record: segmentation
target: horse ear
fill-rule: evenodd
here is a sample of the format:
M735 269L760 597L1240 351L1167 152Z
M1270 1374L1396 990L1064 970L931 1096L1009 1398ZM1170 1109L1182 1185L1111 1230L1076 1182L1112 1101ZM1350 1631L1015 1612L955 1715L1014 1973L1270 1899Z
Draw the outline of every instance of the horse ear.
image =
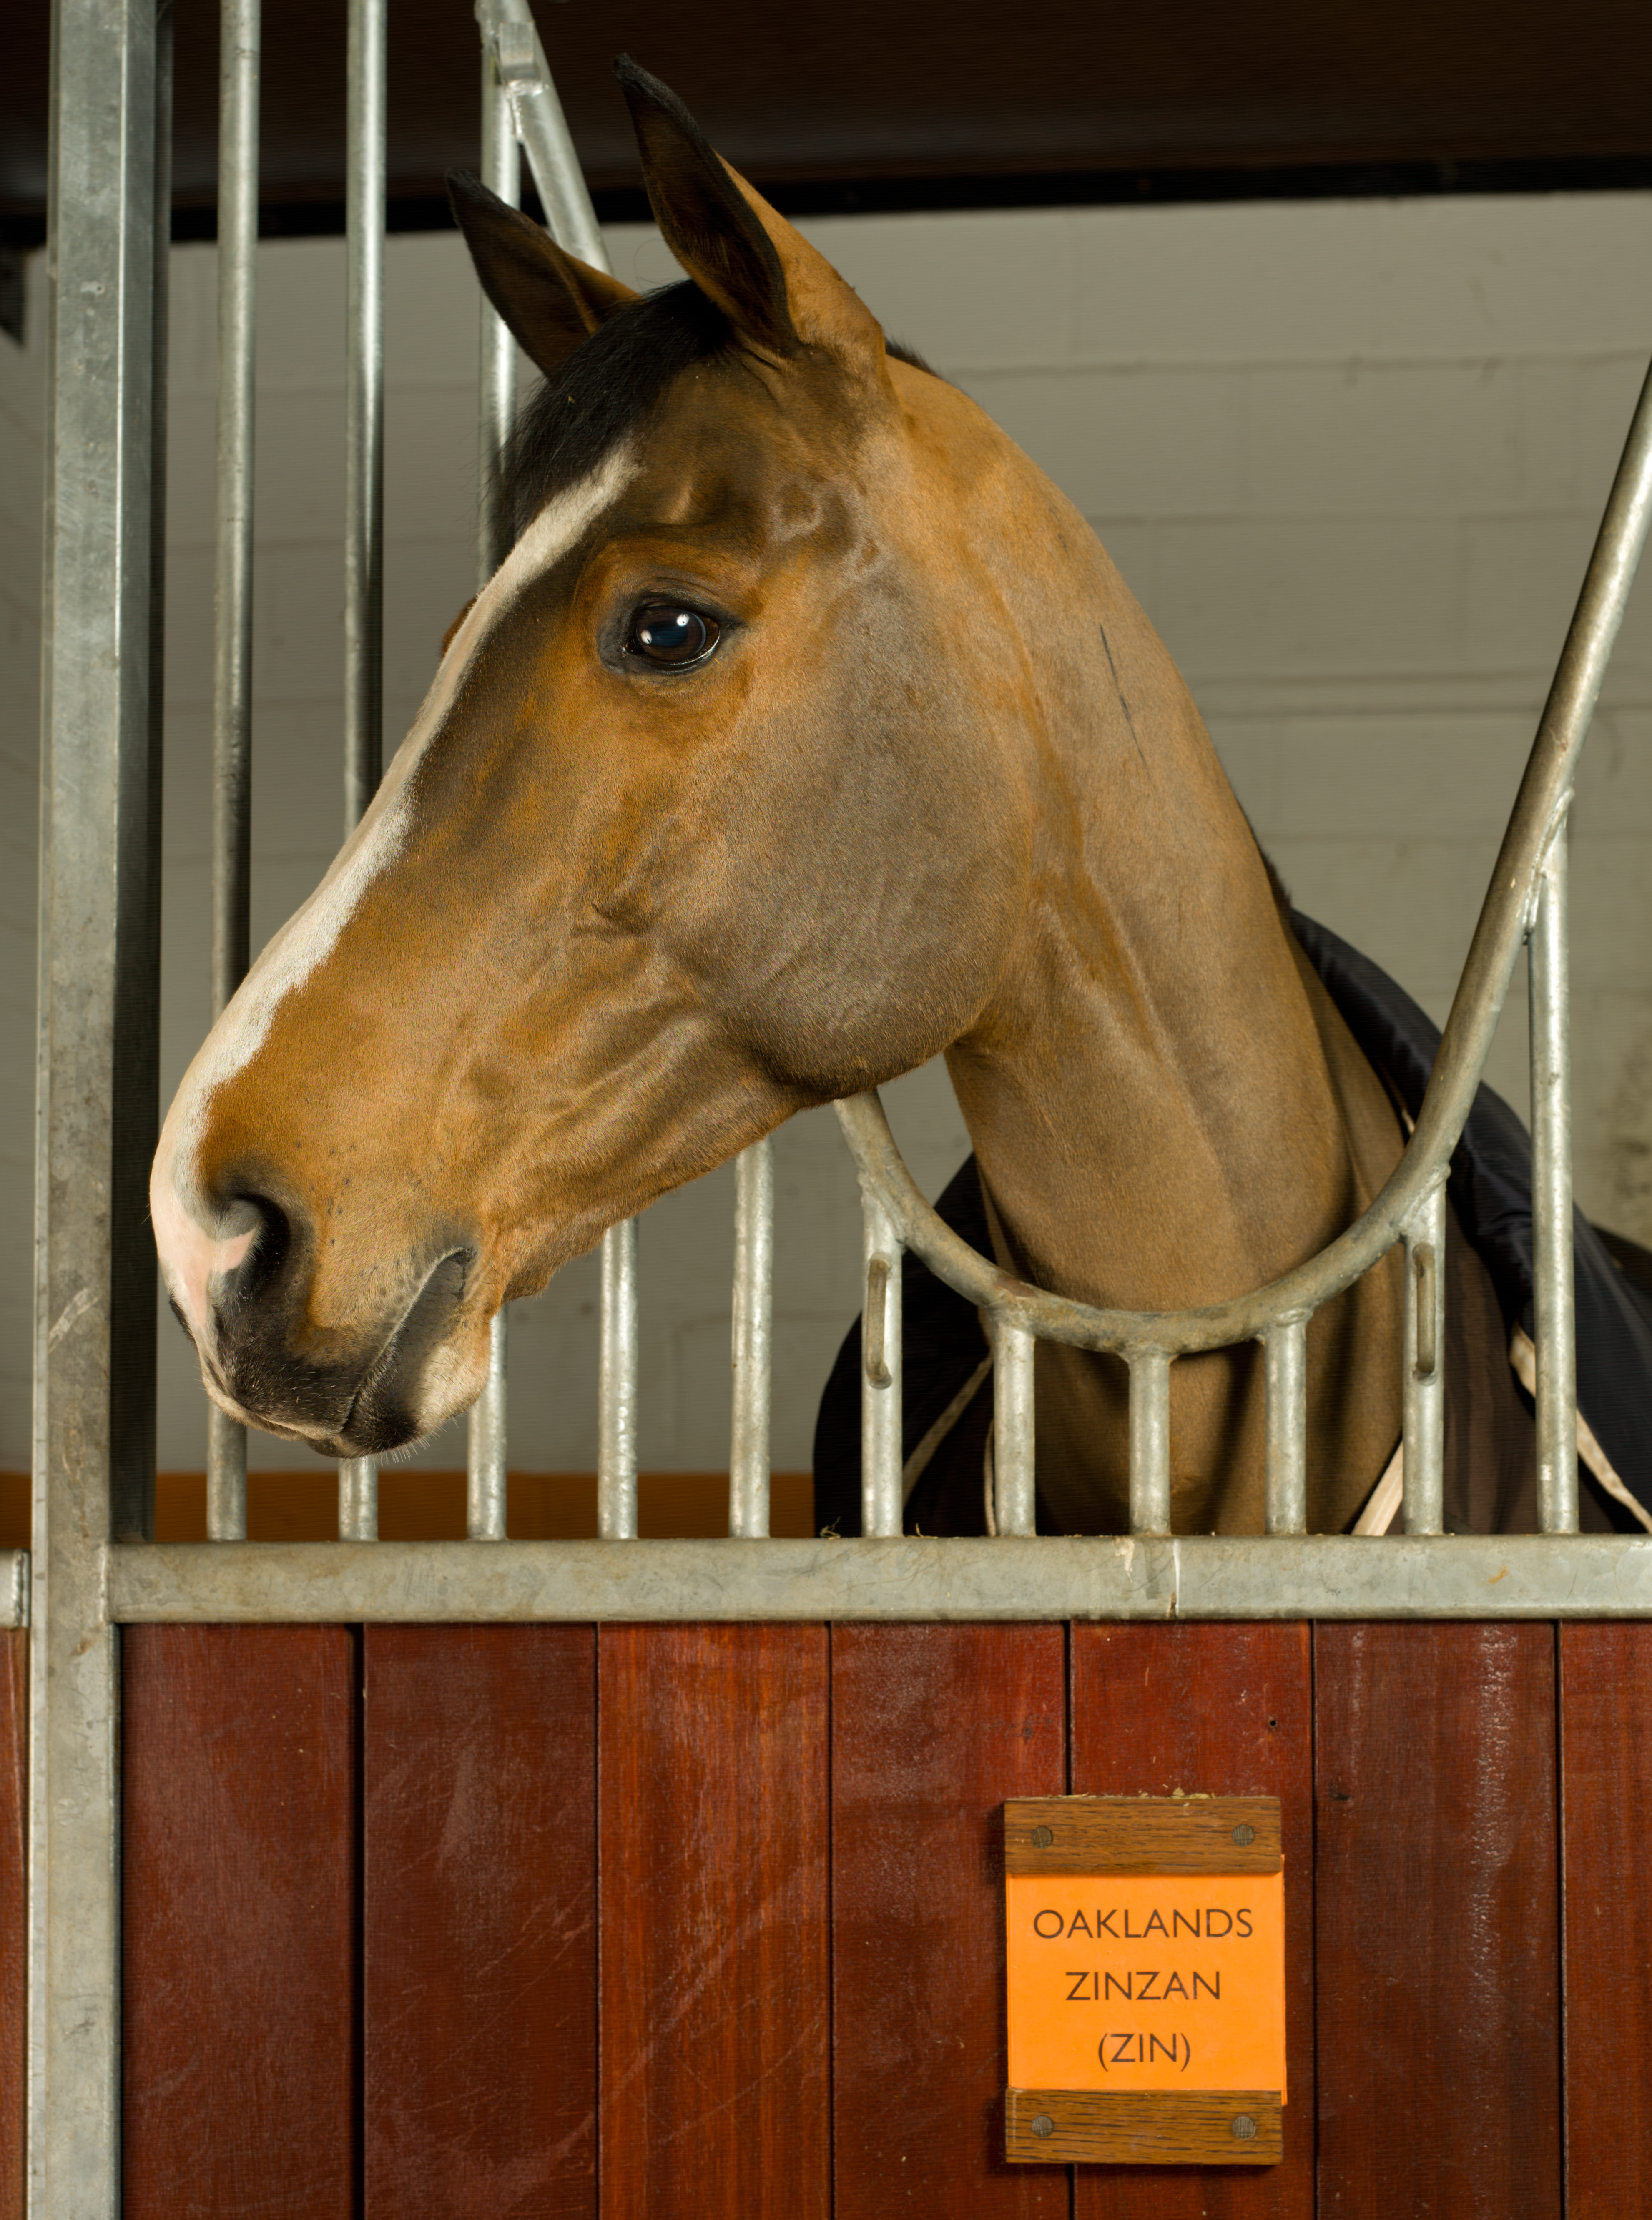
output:
M620 282L563 252L539 226L503 201L469 173L456 171L446 177L450 201L485 294L524 350L542 371L550 374L615 310L640 296Z
M886 380L882 331L852 290L820 254L716 153L679 97L624 54L614 64L638 139L645 190L665 241L689 274L761 354L783 359L817 345Z

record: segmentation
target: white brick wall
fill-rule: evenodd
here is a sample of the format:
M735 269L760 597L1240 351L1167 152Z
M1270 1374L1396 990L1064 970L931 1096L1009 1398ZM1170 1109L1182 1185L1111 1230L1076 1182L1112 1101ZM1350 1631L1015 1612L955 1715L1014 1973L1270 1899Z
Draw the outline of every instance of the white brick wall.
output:
M888 323L992 410L1089 514L1183 666L1245 804L1303 907L1368 950L1443 1017L1568 617L1652 335L1652 200L1603 196L850 218L807 227ZM290 242L261 252L254 940L271 931L318 876L339 835L343 257L337 242ZM1628 623L1580 786L1574 854L1579 1193L1605 1220L1652 1242L1652 602L1643 591ZM410 719L449 618L471 589L476 298L456 240L390 242L387 726L392 740ZM212 251L175 251L164 1085L173 1084L204 1025L214 313ZM661 1204L645 1219L644 1463L714 1468L726 1459L731 1180L725 1172ZM823 1113L779 1137L776 1462L807 1464L818 1387L857 1298L857 1209L835 1126ZM549 1469L593 1464L596 1273L587 1260L513 1319L513 1462ZM0 1463L26 1448L28 1087L8 1055L0 1169L5 1273L0 1293ZM8 645L7 828L21 861L5 893L4 1024L22 1026L28 1000L34 664ZM0 599L8 624L27 636L39 587L29 502L35 419L12 400L1 365ZM968 1146L942 1074L928 1070L893 1089L897 1127L932 1194ZM199 1466L202 1418L188 1352L168 1320L163 1332L162 1464ZM627 229L611 234L619 273L644 284L674 274L657 237ZM1524 1012L1511 1007L1492 1076L1524 1107ZM458 1435L430 1445L425 1462L458 1462Z

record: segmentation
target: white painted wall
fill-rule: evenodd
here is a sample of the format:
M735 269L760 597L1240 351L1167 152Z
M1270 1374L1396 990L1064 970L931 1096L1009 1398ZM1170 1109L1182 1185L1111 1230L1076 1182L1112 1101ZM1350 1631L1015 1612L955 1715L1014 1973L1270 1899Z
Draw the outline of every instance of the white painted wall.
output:
M982 402L1089 514L1183 667L1248 810L1303 907L1368 950L1443 1018L1573 601L1652 334L1652 198L1599 196L840 219L807 227L890 327ZM340 834L343 253L338 242L282 242L261 251L254 943L314 884ZM1652 596L1643 589L1628 623L1580 786L1574 851L1579 1193L1605 1220L1652 1243ZM411 718L448 620L471 589L476 296L455 239L393 240L390 251L387 725L392 739ZM171 1087L205 1025L214 319L212 250L175 250L163 1086ZM705 1469L726 1462L731 1178L724 1172L656 1207L644 1222L643 1463ZM858 1209L834 1121L820 1113L779 1136L776 1463L807 1465L819 1386L857 1298ZM528 1469L590 1469L595 1460L595 1272L588 1259L513 1317L512 1462ZM26 1407L28 1090L8 1055L4 1104L0 1463L22 1456ZM968 1146L943 1076L929 1071L894 1089L896 1127L932 1194ZM189 1353L168 1320L162 1335L162 1466L199 1467L203 1423ZM18 886L26 870L33 731L9 687L4 766L22 808ZM29 909L6 887L5 1025L22 1023ZM657 237L630 228L610 234L616 269L639 284L673 274ZM4 415L0 527L9 535L28 418ZM1524 1019L1511 1012L1492 1076L1524 1107ZM7 538L0 586L26 632L38 559L16 565ZM459 1462L457 1430L421 1461Z

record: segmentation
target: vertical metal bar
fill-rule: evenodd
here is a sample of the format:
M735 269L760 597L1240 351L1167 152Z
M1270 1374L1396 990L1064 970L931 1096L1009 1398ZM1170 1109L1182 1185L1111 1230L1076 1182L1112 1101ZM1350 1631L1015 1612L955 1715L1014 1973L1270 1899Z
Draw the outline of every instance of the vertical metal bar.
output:
M502 1541L507 1538L507 1312L502 1306L491 1320L487 1381L470 1419L467 1437L467 1537L472 1540Z
M1568 819L1562 817L1539 877L1537 902L1529 942L1533 1163L1537 1475L1539 1525L1544 1532L1577 1531L1576 1373L1569 1046L1569 963L1568 908Z
M1270 1534L1300 1534L1306 1531L1306 1319L1282 1320L1264 1337L1266 1415L1266 1531Z
M994 1317L992 1328L994 1412L993 1435L995 1525L1000 1536L1030 1536L1036 1533L1034 1375L1036 1340L1030 1329L1006 1317Z
M516 354L514 340L484 296L481 300L479 340L477 589L482 590L508 552L514 533L504 503L502 468L516 410ZM471 1531L473 1538L505 1538L508 1452L506 1357L508 1331L502 1307L491 1324L488 1380L471 1413L466 1434ZM482 178L499 196L514 207L520 197L520 165L508 109L491 54L484 45L482 56ZM496 1533L479 1534L474 1520L483 1516L496 1521Z
M863 1310L862 1408L863 1534L867 1537L897 1537L903 1531L902 1310L902 1251L894 1223L874 1197L863 1192Z
M772 1141L765 1137L743 1151L736 1160L732 1369L729 1533L739 1538L766 1538L770 1530L771 1349L774 1225Z
M1163 1351L1144 1350L1130 1357L1129 1448L1130 1530L1132 1534L1163 1536L1171 1532L1169 1383L1170 1357Z
M483 31L483 181L513 206L521 202L519 138L527 153L552 234L564 249L604 271L610 268L589 192L526 0L478 0L476 11ZM504 513L499 467L515 409L514 343L485 301L483 307L481 459L483 559L478 585L484 585L508 551L514 535L512 521ZM611 1227L604 1237L602 1345L605 1352L599 1425L604 1440L620 1425L623 1410L634 1442L637 1333L636 1240L634 1222ZM631 1305L629 1316L608 1316L610 1297ZM634 1532L634 1455L630 1469L633 1525L615 1531ZM626 1377L616 1369L626 1360L633 1368Z
M338 1531L340 1541L366 1542L377 1540L377 1461L374 1456L340 1461L338 1467L339 1504Z
M478 433L479 508L477 586L483 588L508 552L513 539L512 521L503 510L501 466L516 412L516 352L514 339L484 296L480 307L480 387ZM482 182L513 207L520 201L520 160L509 110L491 51L484 45L482 59Z
M637 1378L638 1369L637 1222L630 1219L610 1229L602 1244L599 1386L598 1535L606 1540L637 1537Z
M246 1429L212 1403L208 1409L207 1536L212 1541L242 1541L246 1537L247 1498L247 1450Z
M214 662L211 995L215 1020L231 1000L248 967L250 932L250 818L255 372L255 288L259 173L259 0L221 0L218 196L218 336ZM246 1431L213 1406L208 1419L208 1532L214 1540L245 1538Z
M346 183L346 454L345 570L345 836L358 823L379 783L382 768L384 196L385 191L385 0L350 0L348 26L348 143Z
M344 814L346 839L359 820L379 783L382 766L383 450L383 401L384 0L350 0L347 54L348 134L346 181L346 410ZM339 1535L343 1541L377 1539L377 1459L362 1456L339 1463Z
M153 1250L135 1270L129 1245L146 1235L135 1138L146 1111L117 1100L132 1080L122 1051L153 1034L154 977L150 672L155 395L157 25L155 0L74 0L54 11L49 225L51 408L45 580L42 914L47 924L40 1182L43 1249L36 1398L41 1431L31 1621L29 2209L36 2220L114 2220L119 2204L118 1645L103 1603L103 1547L111 1536L143 1530L144 1413L153 1411Z
M1443 1183L1421 1202L1405 1228L1406 1278L1403 1403L1404 1452L1403 1484L1404 1527L1408 1535L1437 1536L1443 1532L1444 1313L1446 1193Z

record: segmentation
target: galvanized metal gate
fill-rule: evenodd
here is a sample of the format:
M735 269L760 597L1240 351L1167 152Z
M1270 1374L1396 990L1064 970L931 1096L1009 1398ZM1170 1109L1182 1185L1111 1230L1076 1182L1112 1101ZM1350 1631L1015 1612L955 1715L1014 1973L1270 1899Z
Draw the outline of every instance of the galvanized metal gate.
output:
M1416 1131L1396 1175L1364 1217L1275 1288L1178 1318L1108 1313L1007 1285L936 1219L904 1172L874 1096L839 1107L865 1197L864 1539L768 1539L768 1345L774 1201L768 1144L739 1161L729 1540L651 1543L636 1539L636 1229L606 1237L602 1344L598 1540L550 1545L508 1541L505 1526L505 1333L471 1426L467 1543L379 1543L371 1460L340 1468L339 1542L252 1546L246 1537L245 1440L228 1420L211 1421L209 1531L203 1546L156 1546L153 1534L153 1247L145 1184L157 1126L158 772L171 22L165 0L82 0L57 12L43 803L34 1552L0 1559L0 1618L30 1629L28 2142L30 2211L44 2216L114 2213L121 2141L121 1628L246 1624L1535 1620L1652 1617L1652 1539L1577 1535L1567 1001L1566 820L1574 773L1652 513L1652 402L1643 394ZM1538 1537L1442 1537L1444 1181L1523 941L1530 950L1536 1168ZM257 215L257 0L224 0L213 991L221 1008L246 965L253 251ZM346 826L356 821L380 770L384 0L352 0ZM1377 1539L1308 1537L1305 1527L1305 1331L1314 1311L1397 1242L1406 1248L1404 1534ZM932 1542L901 1536L900 1275L904 1247L990 1313L996 1368L995 1539ZM1269 1532L1257 1539L1174 1537L1169 1522L1169 1365L1178 1355L1257 1339L1267 1351ZM1115 1352L1131 1369L1131 1533L1089 1539L1035 1538L1032 1351L1039 1336ZM484 173L514 200L525 147L554 230L582 255L603 259L536 32L517 0L482 0ZM496 477L513 409L513 352L490 312L483 315L481 575L503 552Z

